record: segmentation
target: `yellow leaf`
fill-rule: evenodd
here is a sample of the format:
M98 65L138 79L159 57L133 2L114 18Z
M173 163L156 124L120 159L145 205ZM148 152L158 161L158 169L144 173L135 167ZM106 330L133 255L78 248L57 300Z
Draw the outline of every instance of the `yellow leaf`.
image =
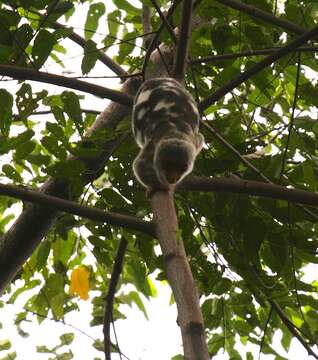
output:
M89 272L86 267L82 266L73 270L71 274L71 281L69 293L72 295L76 295L75 294L79 295L81 299L86 300L90 297L88 296L89 288Z

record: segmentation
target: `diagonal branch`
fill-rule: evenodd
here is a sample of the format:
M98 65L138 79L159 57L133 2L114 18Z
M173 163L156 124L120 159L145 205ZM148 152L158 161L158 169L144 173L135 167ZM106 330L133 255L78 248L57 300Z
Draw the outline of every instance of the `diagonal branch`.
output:
M176 44L177 40L177 39L173 29L170 24L166 16L164 15L156 1L157 0L150 0L159 15L162 22L166 28L170 35L172 39Z
M312 27L312 29L298 37L285 46L281 48L262 60L251 67L244 72L240 74L224 86L217 90L212 94L199 103L199 110L202 111L204 110L221 98L229 92L249 79L254 75L267 67L276 61L294 50L305 42L314 37L318 34L318 26Z
M307 351L309 355L313 356L316 359L318 359L318 355L311 349L309 344L308 343L301 335L296 329L295 326L289 319L284 312L280 307L275 301L271 299L267 299L270 304L277 314L281 320L285 325L293 336L298 339L298 340L303 346Z
M81 205L75 202L44 194L24 187L7 184L0 184L0 195L4 195L20 199L24 201L29 202L51 208L92 220L105 223L112 225L144 232L152 236L155 236L154 228L152 223L139 219L136 217L102 210Z
M149 60L152 53L158 45L159 39L162 31L163 31L165 24L162 22L155 35L154 35L145 55L141 73L145 75ZM174 12L181 0L175 0L169 9L165 17L167 21L171 16L172 16Z
M188 57L188 53L189 45L191 37L190 35L192 16L193 4L193 0L184 0L183 2L182 17L180 31L175 60L173 72L173 77L179 81L183 82L184 78L186 69L186 64Z
M224 5L240 11L260 20L264 21L282 28L289 31L299 34L306 32L306 29L298 25L288 21L275 16L272 14L251 5L246 4L237 0L214 0Z
M258 169L247 159L241 155L239 151L233 146L228 142L223 137L212 125L207 123L207 121L201 121L201 124L219 141L233 154L252 171L260 176L260 178L261 178L268 183L272 183L272 181L268 178Z
M128 74L124 69L109 57L103 52L100 50L98 50L98 59L103 63L116 74L120 76L127 76ZM85 48L87 41L79 35L73 31L68 35L70 39L82 47ZM68 27L58 22L56 22L52 24L53 28L58 29L69 29Z
M32 69L9 65L0 64L0 75L12 77L12 78L22 80L29 80L42 82L70 88L92 94L102 98L106 98L117 102L123 105L131 106L133 102L133 98L122 92L110 89L97 85L75 79L70 78L54 74L37 71Z

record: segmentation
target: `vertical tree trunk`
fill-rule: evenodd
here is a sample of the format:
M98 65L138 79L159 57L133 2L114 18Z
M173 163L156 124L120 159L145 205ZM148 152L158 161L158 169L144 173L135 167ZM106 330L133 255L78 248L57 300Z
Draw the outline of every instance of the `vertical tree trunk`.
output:
M203 319L199 303L198 293L191 271L186 255L182 239L178 237L178 223L174 205L173 194L167 192L157 191L151 198L151 206L153 211L157 234L165 262L165 266L169 283L172 289L177 306L178 314L178 323L181 329L184 352L185 360L210 360L205 337Z

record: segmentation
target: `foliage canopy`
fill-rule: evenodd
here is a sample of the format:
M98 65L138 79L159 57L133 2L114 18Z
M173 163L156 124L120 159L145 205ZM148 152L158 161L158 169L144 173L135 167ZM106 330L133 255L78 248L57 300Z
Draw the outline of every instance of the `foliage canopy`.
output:
M50 178L58 179L57 196L68 196L88 206L150 220L151 216L149 204L132 173L132 162L138 150L130 131L130 118L127 105L115 125L95 126L97 113L94 102L87 101L80 84L70 89L62 78L59 88L33 82L23 70L44 71L64 72L69 78L84 76L93 84L98 75L107 88L113 87L114 81L99 75L114 71L117 77L136 74L149 67L156 73L156 63L144 62L146 51L144 39L156 33L162 21L151 0L142 2L151 9L151 34L144 34L142 3L127 0L95 1L77 1L3 0L0 5L0 71L3 76L0 86L0 129L1 183L11 183L38 189ZM252 353L240 354L235 347L236 342L257 344L263 353L275 355L275 359L284 359L272 345L273 336L279 328L282 333L281 344L287 352L295 335L310 349L318 337L318 281L306 280L307 264L317 264L317 209L285 200L222 192L179 191L175 194L180 230L194 277L200 292L210 354L225 350L231 359L253 359ZM196 162L194 174L199 176L254 180L316 192L318 155L316 149L318 135L317 112L317 49L311 44L304 44L248 79L227 94L204 109L203 121L209 125L201 127L207 144ZM113 320L125 317L119 310L119 304L135 304L146 314L141 295L147 298L156 296L156 290L148 275L155 273L158 279L166 279L162 256L155 250L156 240L144 233L63 213L59 215L51 228L42 233L45 237L35 250L30 247L32 255L15 277L15 287L7 286L7 303L13 303L20 295L32 290L23 311L15 316L18 328L35 313L39 322L50 314L57 320L62 319L65 314L78 309L78 296L86 297L88 275L93 310L91 326L102 325L107 290L120 239L127 239L128 245L114 305ZM315 25L318 8L316 1L278 1L262 0L246 1L254 10L252 16L237 1L204 0L195 2L194 17L186 84L199 103L268 55ZM17 198L0 196L0 230L6 240L9 224L16 215ZM71 353L58 353L61 346L67 346L73 341L73 334L64 334L59 345L51 354L56 359L72 359ZM172 49L174 40L165 26L160 35L160 42ZM170 19L171 27L179 26L181 7L177 6ZM71 28L66 24L81 14L86 14L77 27ZM5 71L8 65L18 67L16 78ZM15 358L7 342L0 349L8 351L6 359ZM162 10L170 9L170 1L157 0ZM81 46L74 56L70 40ZM73 68L73 60L81 63L81 73ZM128 283L135 289L124 295L123 290ZM128 103L135 91L125 92ZM25 237L33 237L32 229L27 229ZM20 80L9 82L7 75ZM84 134L93 125L89 138ZM164 55L165 66L172 66ZM100 350L100 341L93 345ZM40 353L49 349L39 348Z

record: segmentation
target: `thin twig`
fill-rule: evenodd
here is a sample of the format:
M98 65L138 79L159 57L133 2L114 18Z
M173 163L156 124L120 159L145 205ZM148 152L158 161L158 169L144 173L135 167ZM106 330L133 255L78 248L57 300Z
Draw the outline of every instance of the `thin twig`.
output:
M150 0L153 5L155 8L159 16L170 35L170 36L174 43L178 42L177 41L177 38L174 32L174 31L165 15L164 15L156 1L157 0Z
M294 117L297 101L298 92L299 86L300 71L301 63L301 53L298 53L297 64L296 82L295 87L294 96L291 115L289 124L288 129L288 133L287 140L285 148L282 159L281 168L279 179L279 183L281 182L284 172L285 164L288 150L290 142L291 135L294 124Z
M182 16L180 28L180 32L178 42L175 61L173 71L173 77L178 80L182 82L184 79L186 69L186 65L188 57L188 53L189 45L191 37L190 34L192 18L193 0L184 0L183 3Z
M270 309L265 325L263 330L263 334L259 350L258 360L260 360L260 358L263 346L264 346L265 340L266 331L268 327L272 314L273 310L273 308L271 305Z
M294 291L296 296L297 306L303 320L304 324L305 324L310 328L304 316L304 314L301 307L301 304L298 291L296 273L295 263L294 248L295 246L293 238L291 220L291 211L290 213L291 207L289 201L288 204L288 224L289 240L290 252L292 267L293 278L294 286Z
M128 73L119 65L109 57L103 52L99 51L98 59L102 62L110 69L116 74L120 76L124 75L124 77ZM79 45L84 48L86 45L86 40L74 32L69 33L69 38L73 41ZM57 22L54 22L52 26L57 29L69 29L68 27L64 25Z
M251 50L234 53L225 54L219 55L213 55L192 60L190 62L191 65L195 65L203 63L215 63L220 62L225 60L229 60L236 59L241 57L245 57L265 55L270 54L276 51L277 50L283 48L281 47L275 47L271 48L261 49L255 50ZM305 46L303 47L299 47L295 50L302 52L318 52L318 47L309 46Z
M240 11L245 13L253 17L269 23L280 27L286 30L288 30L297 34L301 34L307 31L306 29L294 23L288 21L282 18L277 17L270 13L260 9L254 6L246 4L237 0L215 0L224 5Z
M318 355L311 349L309 345L306 341L299 333L295 327L295 325L291 322L283 311L278 305L276 302L271 299L268 299L268 301L271 305L281 320L285 325L293 336L298 339L298 340L303 346L307 351L309 355L313 356L316 359L318 359Z
M318 34L318 26L312 27L312 29L298 37L285 46L276 51L253 66L237 76L232 80L222 87L217 90L212 94L199 103L199 107L200 112L204 110L235 88L251 78L254 75L267 67L282 57L294 50L305 42L312 38Z
M147 50L151 42L152 36L152 34L150 34L152 32L151 17L152 16L150 8L145 4L142 4L142 18L143 32L149 34L143 37L143 45Z
M126 239L122 238L120 241L115 260L108 288L108 292L105 298L105 308L103 326L104 340L104 344L105 360L111 360L111 351L110 328L110 323L112 322L113 312L113 306L116 289L122 271L122 267L128 243Z
M201 121L201 124L216 138L238 158L243 163L251 170L255 173L259 175L262 179L268 183L273 184L273 182L267 177L258 169L248 160L240 154L240 152L234 148L231 144L226 141L223 137L212 125L207 123L207 121Z
M152 52L153 52L158 45L158 40L159 42L160 35L164 28L164 23L161 23L161 24L154 37L153 38L145 55L141 73L145 76L146 69ZM172 15L177 7L181 0L175 0L169 9L167 13L165 18L168 20Z

